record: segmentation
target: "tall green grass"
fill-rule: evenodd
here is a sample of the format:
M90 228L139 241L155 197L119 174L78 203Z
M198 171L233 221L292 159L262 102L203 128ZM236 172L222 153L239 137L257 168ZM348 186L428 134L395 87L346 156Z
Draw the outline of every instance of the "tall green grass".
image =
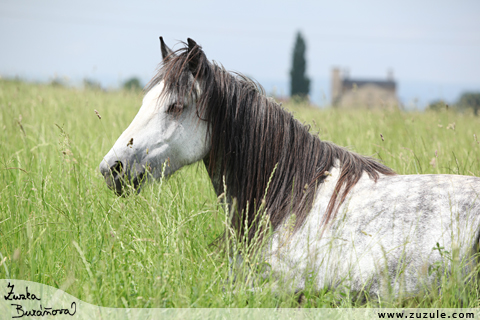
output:
M242 281L232 282L231 269L235 263L222 251L211 245L225 230L225 209L221 199L217 199L203 165L199 163L180 170L169 179L145 187L141 194L118 198L108 189L97 168L102 158L134 117L141 103L141 93L81 90L12 81L0 80L0 247L0 278L29 280L61 288L86 302L111 307L296 307L300 300L303 307L345 307L378 305L428 307L478 307L478 286L474 277L467 282L462 279L445 280L441 296L436 289L422 296L379 301L373 297L354 299L356 293L347 293L342 297L327 289L318 290L308 285L301 298L290 290L272 290L279 285L274 279L261 280L261 290L251 290L251 280L261 260L243 263ZM321 110L303 105L287 105L300 120L312 125L312 132L318 131L321 139L335 142L362 154L377 157L401 174L428 173L480 174L478 131L480 120L472 115L459 114L446 110L436 113L411 113L383 110ZM100 120L93 110L99 111Z

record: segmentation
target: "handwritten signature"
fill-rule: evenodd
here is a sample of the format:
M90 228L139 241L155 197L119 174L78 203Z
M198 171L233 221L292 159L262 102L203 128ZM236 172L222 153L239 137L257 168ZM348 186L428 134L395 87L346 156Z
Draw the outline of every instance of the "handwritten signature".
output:
M71 302L70 309L66 308L55 309L50 307L44 307L40 304L39 309L24 310L22 305L16 303L12 303L11 306L15 307L16 312L16 316L12 316L12 318L21 318L25 316L35 316L39 317L44 316L69 315L72 316L76 314L76 302ZM3 298L7 301L27 301L25 300L41 301L41 299L34 294L28 291L28 287L25 288L25 293L18 294L14 292L14 285L9 282L7 286L10 290Z

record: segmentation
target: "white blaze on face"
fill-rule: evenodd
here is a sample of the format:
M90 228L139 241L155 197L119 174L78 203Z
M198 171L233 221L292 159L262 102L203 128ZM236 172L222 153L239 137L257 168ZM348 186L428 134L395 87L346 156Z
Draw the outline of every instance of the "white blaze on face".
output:
M160 178L163 164L167 162L165 173L167 176L183 166L199 161L206 156L210 148L210 142L206 135L207 131L207 122L199 119L196 112L194 103L189 99L182 98L184 105L183 111L179 114L171 114L167 112L169 106L177 101L171 96L161 94L164 87L163 80L148 92L144 97L142 106L132 122L119 138L100 164L100 170L105 177L110 173L110 169L117 161L121 161L123 166L132 174L132 178L148 166L154 178Z

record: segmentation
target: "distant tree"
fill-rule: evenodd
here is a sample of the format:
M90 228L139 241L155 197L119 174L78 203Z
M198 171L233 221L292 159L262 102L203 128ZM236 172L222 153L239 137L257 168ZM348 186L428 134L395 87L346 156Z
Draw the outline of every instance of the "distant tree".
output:
M457 103L457 107L462 110L471 109L473 109L474 115L478 115L480 108L480 92L466 92L461 95L459 100Z
M296 96L307 97L309 93L310 83L310 79L306 75L306 57L305 59L306 45L304 39L300 32L298 32L296 38L293 54L292 67L290 72L291 80L291 96Z
M142 90L142 86L139 79L135 77L133 77L128 80L124 82L123 87L125 90L138 91Z
M65 86L64 82L60 79L58 78L56 78L52 80L48 83L52 86L57 87L63 87Z
M83 85L85 89L98 90L102 90L101 84L97 81L92 79L85 78L83 81Z
M428 109L434 111L439 111L448 109L448 104L445 103L445 101L440 99L441 100L436 100L432 102L428 105Z
M58 87L63 87L67 86L67 79L65 78L61 78L57 76L54 77L54 78L49 81L49 83L51 86Z

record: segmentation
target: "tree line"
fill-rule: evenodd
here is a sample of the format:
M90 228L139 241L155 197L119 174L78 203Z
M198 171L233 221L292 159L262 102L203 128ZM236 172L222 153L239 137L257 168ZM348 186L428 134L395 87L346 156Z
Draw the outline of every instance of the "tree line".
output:
M463 111L472 110L475 115L479 115L480 111L480 92L463 92L460 97L454 104L450 106L443 100L436 100L429 104L428 108L429 110L438 111L451 107L455 110L463 112Z

